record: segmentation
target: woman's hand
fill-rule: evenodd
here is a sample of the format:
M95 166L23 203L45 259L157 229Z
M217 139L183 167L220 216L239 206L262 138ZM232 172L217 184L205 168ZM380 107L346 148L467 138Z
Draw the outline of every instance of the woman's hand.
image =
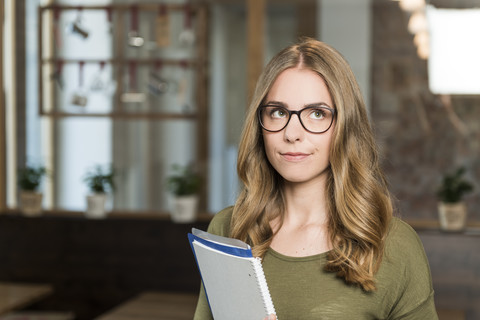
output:
M264 318L263 320L275 320L277 319L276 316L277 315L271 314L270 315Z

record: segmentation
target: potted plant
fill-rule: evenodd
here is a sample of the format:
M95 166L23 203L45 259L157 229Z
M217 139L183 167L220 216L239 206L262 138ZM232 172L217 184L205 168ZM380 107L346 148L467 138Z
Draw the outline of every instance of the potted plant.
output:
M198 199L198 193L201 183L200 175L195 171L192 165L182 166L175 164L173 167L173 174L167 178L167 189L174 195L173 204L173 208L171 216L172 221L179 223L186 223L195 221L197 213Z
M462 178L465 172L465 167L460 167L453 173L444 175L442 182L436 192L436 194L440 200L438 205L440 225L443 230L450 231L460 231L464 229L466 224L467 209L465 204L463 201L463 196L467 193L473 190L473 185Z
M99 164L94 168L89 170L84 177L84 181L87 185L90 192L87 196L87 205L86 216L90 218L102 218L106 216L105 206L107 198L107 192L114 190L114 176L115 174L113 168L104 169Z
M19 200L20 208L23 213L28 216L37 216L41 214L42 208L42 204L43 194L40 192L38 190L43 178L47 173L45 166L30 166L28 165L23 168L19 168L17 177L18 181L18 185L20 189Z

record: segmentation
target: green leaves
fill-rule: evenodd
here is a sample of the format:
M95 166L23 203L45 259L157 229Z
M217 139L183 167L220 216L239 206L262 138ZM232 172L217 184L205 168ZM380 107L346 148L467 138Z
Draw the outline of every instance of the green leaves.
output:
M174 165L173 168L174 174L167 178L167 189L175 195L180 196L191 195L197 193L199 189L201 184L201 180L200 176L196 173L191 165L183 167L179 165Z
M114 180L115 172L112 167L104 169L98 164L94 169L88 171L84 178L84 181L87 185L91 192L96 193L105 193L109 190L114 190L115 185L114 184Z
M465 194L473 190L473 185L467 181L462 178L463 175L466 171L464 167L459 167L454 173L450 174L446 174L443 178L442 183L437 190L436 194L443 202L448 203L453 203L461 201L464 195Z
M46 175L47 172L45 167L41 166L36 167L27 165L26 167L18 170L18 185L22 190L31 191L36 191L41 182L42 178Z

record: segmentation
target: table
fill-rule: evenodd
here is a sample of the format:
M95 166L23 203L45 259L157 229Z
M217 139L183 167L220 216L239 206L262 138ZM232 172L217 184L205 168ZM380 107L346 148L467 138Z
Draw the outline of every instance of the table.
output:
M157 292L153 291L151 292L145 292L140 294L136 297L122 304L97 318L96 320L156 320L192 320L197 303L198 295L196 294Z
M47 296L53 292L53 286L46 284L15 283L9 282L0 282L0 314L3 314L15 309L19 309L37 301Z

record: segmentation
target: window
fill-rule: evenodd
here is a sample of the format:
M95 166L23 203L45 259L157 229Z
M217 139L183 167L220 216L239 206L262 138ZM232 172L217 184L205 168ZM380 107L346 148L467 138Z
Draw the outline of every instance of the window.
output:
M427 19L429 24L430 42L430 55L428 64L429 70L429 85L432 92L438 94L480 94L480 41L478 41L480 34L480 9L439 9L429 5L427 8Z

